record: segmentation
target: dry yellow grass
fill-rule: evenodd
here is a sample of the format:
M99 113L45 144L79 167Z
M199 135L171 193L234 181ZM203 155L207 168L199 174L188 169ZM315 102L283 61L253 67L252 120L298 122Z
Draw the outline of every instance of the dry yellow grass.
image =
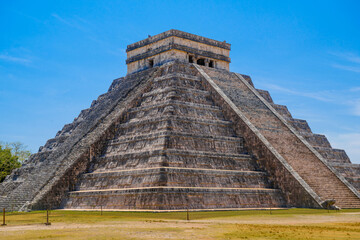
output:
M296 209L273 211L271 215L269 211L246 211L198 212L190 213L191 221L186 221L186 212L164 213L124 212L106 212L101 216L99 212L52 211L50 217L52 226L45 226L45 212L17 213L10 213L7 217L7 227L0 227L0 239L122 239L250 239L360 239L360 210L343 210L339 212L328 212L324 210Z

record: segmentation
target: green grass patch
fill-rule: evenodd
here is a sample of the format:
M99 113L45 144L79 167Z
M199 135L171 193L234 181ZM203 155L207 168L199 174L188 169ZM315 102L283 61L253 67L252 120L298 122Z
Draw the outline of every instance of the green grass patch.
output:
M255 224L251 225L241 224L222 226L225 233L219 234L218 237L220 239L285 239L300 240L309 239L313 240L318 239L360 239L360 225L351 225L347 223L335 223L331 224L327 224L311 225L300 226L296 225L286 226L288 225L257 225Z
M127 221L150 220L186 220L186 212L162 212L158 213L150 212L105 212L104 210L102 216L99 211L72 211L54 210L50 212L50 221L56 223L56 222L69 223L88 223L86 224L113 221ZM283 210L259 210L225 211L189 212L190 218L192 220L227 218L251 218L255 216L262 217L295 217L298 215L335 215L340 213L353 212L360 212L360 209L346 209L338 211L330 211L319 209L285 209ZM7 215L6 219L8 225L19 225L44 223L46 220L46 211L34 211L29 213L17 212L12 212L5 214Z
M0 228L0 238L9 240L16 239L194 239L198 240L205 239L312 239L360 239L360 209L347 209L339 211L330 211L318 209L288 209L284 210L272 210L270 215L270 210L242 211L222 211L200 212L190 212L190 221L186 221L186 212L163 212L159 213L147 212L103 212L103 216L99 211L66 211L58 210L50 211L50 218L51 226L45 226L46 216L46 211L35 211L27 213L12 212L7 214L7 226Z
M51 221L56 222L70 222L87 223L103 221L120 220L122 219L128 221L128 220L151 219L178 220L186 219L186 212L162 212L158 213L152 212L118 212L108 211L110 212L103 211L102 216L99 211L73 211L54 210L50 211L49 210ZM337 211L330 211L319 209L286 209L282 210L254 210L232 211L215 211L193 212L188 212L192 220L234 217L255 216L267 216L271 215L276 216L283 216L288 217L294 215L312 215L335 214L349 212L360 212L360 209L348 209ZM12 212L6 213L8 223L18 224L39 222L46 220L46 211L33 211L28 213L20 212Z

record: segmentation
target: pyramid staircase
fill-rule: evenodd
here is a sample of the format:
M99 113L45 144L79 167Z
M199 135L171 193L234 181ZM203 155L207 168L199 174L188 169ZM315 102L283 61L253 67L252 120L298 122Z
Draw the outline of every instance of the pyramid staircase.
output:
M259 160L268 171L270 175L275 176L275 182L286 182L287 186L282 186L283 191L286 187L289 191L284 191L287 195L288 201L293 201L289 195L294 188L289 181L284 181L276 171L276 167L268 160L275 157L277 162L282 162L282 167L292 175L312 197L319 205L323 205L324 201L331 200L335 200L338 207L345 208L360 208L360 193L318 152L316 148L311 146L292 124L278 113L267 100L263 98L259 92L253 87L251 79L247 76L216 69L196 67L215 91L212 93L222 94L224 100L232 105L232 110L236 111L241 118L243 122L247 122L247 127L252 128L252 132L243 133L245 138L249 140L255 136L262 141L248 141L249 146L256 144L251 147L255 155L262 156ZM266 145L265 151L272 152L263 155L262 144Z
M275 189L264 170L260 169L255 159L251 157L244 146L244 139L235 133L232 122L225 119L221 108L215 104L210 93L203 88L203 80L195 68L181 64L169 64L162 67L160 76L151 80L138 103L127 112L115 127L113 136L107 139L105 145L100 154L94 156L87 172L81 175L74 191L70 192L67 199L62 206L67 209L140 209L144 210L211 209L266 208L276 208L286 206L282 193L279 189Z
M248 76L197 65L172 61L160 66L134 73L115 80L107 92L94 101L90 108L83 110L73 123L66 125L20 168L14 171L0 185L0 208L23 210L52 208L81 209L118 209L162 211L191 209L195 210L214 209L301 207L321 208L326 200L336 200L336 205L342 208L360 208L359 179L360 166L351 164L343 150L332 149L325 136L312 133L305 120L293 119L286 106L276 105L266 91L256 90Z

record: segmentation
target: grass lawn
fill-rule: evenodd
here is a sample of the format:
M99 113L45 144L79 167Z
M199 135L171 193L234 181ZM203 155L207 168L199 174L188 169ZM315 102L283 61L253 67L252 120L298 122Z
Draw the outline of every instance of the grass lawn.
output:
M157 213L145 212L103 212L103 216L97 211L68 211L56 210L50 212L51 226L45 226L46 212L42 211L37 211L26 213L7 213L7 226L0 227L0 239L123 239L252 239L360 239L360 209L333 211L306 209L289 209L287 210L273 210L270 215L270 210L197 212L190 212L190 221L186 221L186 212Z

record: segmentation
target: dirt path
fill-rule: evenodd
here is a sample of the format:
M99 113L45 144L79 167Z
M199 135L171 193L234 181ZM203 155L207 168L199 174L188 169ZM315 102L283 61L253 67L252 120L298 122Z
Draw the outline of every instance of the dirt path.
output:
M341 213L325 215L297 215L293 216L283 215L275 215L245 216L217 218L200 220L192 220L188 221L184 220L157 220L135 221L112 221L88 224L76 224L54 223L49 226L42 224L37 224L13 226L0 227L0 232L35 230L46 230L69 229L103 228L121 228L126 229L137 228L152 228L156 229L167 228L187 228L191 227L196 228L201 228L208 227L215 224L252 224L297 225L311 224L330 223L340 222L347 223L356 222L360 223L360 212L354 212L350 213Z

